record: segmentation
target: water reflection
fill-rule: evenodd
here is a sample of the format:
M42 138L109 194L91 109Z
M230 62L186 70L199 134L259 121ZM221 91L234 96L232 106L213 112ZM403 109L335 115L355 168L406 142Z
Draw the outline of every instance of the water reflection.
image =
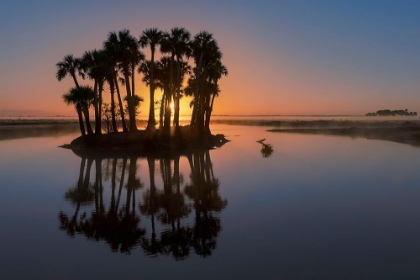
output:
M186 259L193 250L198 256L206 257L212 254L217 244L217 238L222 228L219 214L227 205L227 200L222 198L219 193L220 182L214 174L209 151L193 151L182 155L188 160L190 172L189 180L185 180L180 170L180 154L161 157L150 156L143 158L131 155L121 156L106 156L95 154L78 155L81 157L79 175L75 184L63 196L75 209L70 214L60 210L59 217L60 228L73 238L77 234L86 236L88 240L105 241L113 251L129 254L137 247L142 249L145 254L151 257L162 255L169 255L178 260ZM138 167L143 164L148 166L148 175L141 177ZM92 184L91 175L95 171ZM150 223L143 220L150 220Z

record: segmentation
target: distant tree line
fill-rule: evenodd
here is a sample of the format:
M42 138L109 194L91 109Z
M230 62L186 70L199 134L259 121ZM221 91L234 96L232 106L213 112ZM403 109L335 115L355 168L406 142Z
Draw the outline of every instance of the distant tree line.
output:
M397 110L392 110L387 109L383 110L379 110L376 112L371 113L367 113L366 116L417 116L417 112L408 112L408 109L402 110L403 109Z
M135 76L136 72L143 75L142 81L149 87L150 104L148 122L146 131L154 132L156 128L155 104L159 105L159 128L168 130L171 125L171 114L173 110L173 125L179 129L180 99L184 96L193 97L190 105L192 112L190 126L199 133L210 133L209 125L215 99L220 93L218 82L222 77L228 74L227 68L222 64L222 54L217 43L212 34L206 31L201 31L193 37L187 29L175 27L168 31L162 31L155 28L145 29L138 38L130 34L130 30L122 30L118 32L110 32L101 49L86 51L80 58L69 54L56 64L57 68L56 77L59 81L66 77L71 77L76 85L63 95L64 102L75 106L82 135L91 134L100 134L104 131L109 132L117 132L121 129L125 132L137 130L136 121L137 109L143 99L137 93L135 89ZM90 126L89 109L92 105L94 109L94 129ZM93 80L93 86L79 85L79 78ZM104 89L108 85L110 105L103 102ZM140 48L150 48L150 60L146 59ZM156 46L160 46L161 58L155 61ZM155 89L161 89L162 94L159 100L155 100ZM184 80L188 77L187 83L184 87ZM125 98L122 89L125 88ZM192 59L192 66L188 63Z

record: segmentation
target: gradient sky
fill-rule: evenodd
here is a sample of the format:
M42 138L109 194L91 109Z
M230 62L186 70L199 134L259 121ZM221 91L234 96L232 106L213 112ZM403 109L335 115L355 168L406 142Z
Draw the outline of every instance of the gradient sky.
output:
M128 28L137 38L145 28L156 27L165 31L175 27L186 27L193 35L202 29L213 33L224 55L223 62L228 68L229 76L222 79L220 83L222 92L216 100L214 114L361 114L382 109L407 109L420 112L420 0L389 0L273 1L269 0L251 1L228 0L194 1L123 1L23 1L3 1L0 10L0 110L36 110L58 114L75 115L74 109L63 103L61 97L74 83L68 78L59 83L55 78L56 64L67 54L82 55L84 51L101 47L109 32ZM136 86L137 93L146 99L141 108L142 114L147 114L148 102L148 91L144 86ZM189 113L189 109L185 107L182 113ZM145 54L150 58L150 52L146 49ZM141 77L137 76L139 85Z

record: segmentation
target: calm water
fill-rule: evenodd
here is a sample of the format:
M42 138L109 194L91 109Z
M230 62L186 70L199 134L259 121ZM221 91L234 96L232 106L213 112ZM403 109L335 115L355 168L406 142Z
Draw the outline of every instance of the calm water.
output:
M213 133L223 133L232 141L218 149L162 158L140 158L128 155L79 155L57 146L71 141L78 133L54 137L32 138L0 141L0 222L1 238L0 279L269 279L420 279L420 174L419 170L420 148L390 142L340 137L285 134L265 132L266 127L226 126L213 126ZM274 153L260 153L263 146L255 141L263 138L273 147Z

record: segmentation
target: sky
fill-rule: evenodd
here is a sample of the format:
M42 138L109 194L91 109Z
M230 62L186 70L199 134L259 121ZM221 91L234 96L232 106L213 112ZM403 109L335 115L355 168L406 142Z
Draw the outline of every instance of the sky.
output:
M115 1L55 1L11 0L0 3L0 113L9 110L25 110L32 113L47 114L75 115L74 108L63 103L62 97L74 84L69 77L60 82L55 79L56 65L67 54L81 56L86 50L100 49L109 32L128 28L136 38L147 28L155 27L165 31L175 27L185 27L193 35L202 30L210 31L218 42L223 55L222 62L228 67L229 75L220 81L221 94L215 101L213 114L222 115L267 114L291 115L312 114L363 114L381 109L406 109L420 112L420 1L414 0L308 0L270 1L231 0L131 1L127 0ZM136 92L145 99L141 106L141 116L146 116L149 102L148 91L138 74ZM188 99L182 101L181 114L189 114ZM146 48L144 52L148 59L151 52ZM93 84L88 79L80 84Z

